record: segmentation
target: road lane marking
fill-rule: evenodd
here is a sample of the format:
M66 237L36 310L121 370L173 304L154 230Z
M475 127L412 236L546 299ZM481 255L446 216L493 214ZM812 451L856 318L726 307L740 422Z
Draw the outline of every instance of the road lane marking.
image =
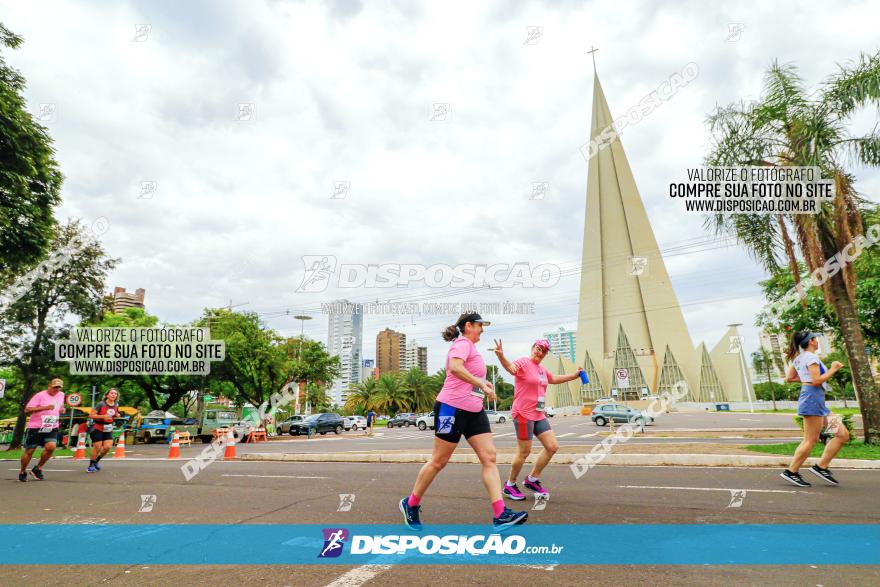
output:
M557 438L562 438L575 435L575 433L565 433L557 436Z
M593 433L583 434L585 435L580 435L579 438L587 438L594 437L600 434L601 431L597 431Z
M281 475L263 475L241 474L222 474L221 477L244 477L267 478L279 478L302 479L329 479L329 477L319 476L303 476Z
M334 581L325 587L358 587L375 577L377 575L391 568L392 565L364 565L353 569L340 576Z
M513 433L499 433L497 434L493 434L493 437L496 438L501 438L505 437L512 436L515 434Z
M43 468L42 471L49 472L71 472L76 470L66 469L53 469ZM10 468L7 470L12 471L20 471L20 468Z
M668 486L649 486L627 485L622 485L617 488L651 489L680 490L716 491L730 492L731 490L727 488L714 488L692 487ZM810 493L806 491L786 490L749 489L744 489L741 491L767 493Z

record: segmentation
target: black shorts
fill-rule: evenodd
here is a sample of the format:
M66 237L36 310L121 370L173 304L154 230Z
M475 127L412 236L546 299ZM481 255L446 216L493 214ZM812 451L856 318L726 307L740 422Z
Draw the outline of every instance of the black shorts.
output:
M93 443L104 441L112 441L113 437L113 432L105 432L97 430L92 430L90 433L90 437Z
M438 401L434 403L435 436L442 440L458 444L463 434L466 439L479 434L491 433L491 427L487 414L483 408L478 412L469 412Z
M34 449L38 447L43 447L48 443L57 443L58 429L55 429L49 432L39 432L39 428L27 428L24 440L24 449Z

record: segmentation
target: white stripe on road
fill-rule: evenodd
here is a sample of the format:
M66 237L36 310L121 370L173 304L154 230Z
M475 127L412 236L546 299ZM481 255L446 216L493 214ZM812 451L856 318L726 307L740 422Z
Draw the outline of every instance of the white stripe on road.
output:
M516 433L500 433L496 434L493 434L493 437L496 438L501 438L511 436L512 436Z
M347 572L325 587L357 587L370 580L382 572L390 569L392 565L363 565Z
M557 438L562 438L575 435L575 433L565 433L557 436Z
M602 431L597 431L597 432L580 435L579 438L588 438L597 436Z
M317 476L300 476L278 475L262 475L240 474L222 474L221 477L244 477L267 478L279 478L302 479L329 479L329 477Z
M711 488L693 487L667 486L640 486L624 485L617 488L650 489L681 490L717 491L727 492L740 490L749 492L772 493L809 493L805 491L787 490L746 489Z
M71 472L76 470L62 469L49 469L43 468L42 471L47 472ZM12 471L20 471L20 468L10 468L7 470Z

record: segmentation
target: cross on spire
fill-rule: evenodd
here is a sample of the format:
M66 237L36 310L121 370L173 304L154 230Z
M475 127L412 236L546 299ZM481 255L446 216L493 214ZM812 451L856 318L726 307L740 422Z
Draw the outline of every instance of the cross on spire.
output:
M596 71L595 54L599 49L595 48L591 45L591 50L586 53L591 54L593 62L594 68L594 72Z

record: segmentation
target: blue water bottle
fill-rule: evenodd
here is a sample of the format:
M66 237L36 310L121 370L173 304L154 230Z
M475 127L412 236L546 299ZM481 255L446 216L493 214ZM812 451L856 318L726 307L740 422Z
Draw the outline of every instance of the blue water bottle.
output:
M585 371L580 371L579 373L582 384L588 384L589 380Z

